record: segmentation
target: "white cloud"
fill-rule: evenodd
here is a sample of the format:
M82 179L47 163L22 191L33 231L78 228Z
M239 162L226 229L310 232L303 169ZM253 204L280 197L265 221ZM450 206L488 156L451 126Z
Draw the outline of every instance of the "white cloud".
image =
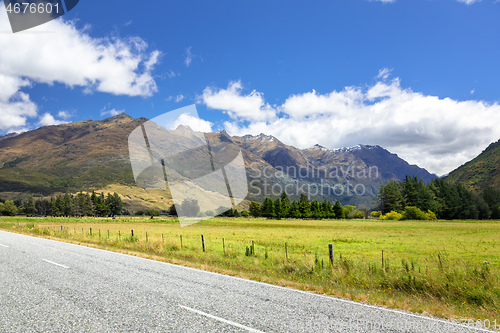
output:
M245 96L242 93L243 86L239 80L234 82L230 82L227 89L215 89L207 87L200 98L207 107L224 111L233 119L241 119L255 121L262 121L272 119L276 117L276 109L264 102L263 94L255 91L255 90Z
M176 96L170 96L164 100L168 101L172 101L173 100L177 103L178 103L182 101L186 98L184 95L180 94Z
M194 117L189 114L182 114L174 123L173 127L174 129L178 127L180 125L188 126L194 131L203 132L207 133L208 132L212 132L212 129L213 123L196 117Z
M55 119L50 113L46 113L41 116L39 122L37 123L41 126L45 126L58 125L65 124L69 123L67 121L59 120Z
M25 131L27 126L27 119L37 117L37 105L30 100L29 95L21 92L17 92L8 99L0 99L0 130L7 132L16 132Z
M192 62L192 61L195 56L191 51L192 47L188 47L186 50L186 57L184 62L187 68L188 67L189 67Z
M368 1L373 1L385 3L393 3L397 1L395 0L370 0Z
M63 111L59 111L57 116L60 118L67 120L68 119L72 117L73 116L73 112L62 110Z
M114 108L110 110L105 110L107 109L106 107L102 109L100 115L103 116L115 116L120 114L124 112L126 110L118 110L114 109Z
M117 95L140 96L150 96L158 90L152 72L161 55L159 51L147 52L147 43L138 37L130 38L96 38L89 35L86 28L78 29L74 24L63 19L59 19L29 30L25 33L3 34L0 39L0 100L2 111L0 130L8 131L20 126L26 126L28 118L37 116L36 106L22 90L26 87L35 84L49 84L60 83L70 87L82 87L84 92L90 93L97 91ZM0 31L10 31L10 24L5 11L0 11ZM54 33L42 33L48 31Z
M394 69L384 68L382 69L380 69L377 78L382 79L388 79L388 78L391 74L393 70Z
M471 5L475 3L481 2L483 0L456 0L459 2L463 3L467 5Z
M397 78L389 82L381 81L367 88L355 87L346 87L343 91L319 94L315 91L290 96L279 108L282 117L252 117L252 112L242 112L242 99L247 98L239 93L239 85L223 90L222 102L216 103L209 98L220 96L211 88L205 88L204 101L207 106L228 112L234 118L225 124L226 130L233 135L255 134L264 133L274 135L286 143L302 148L309 147L317 143L330 148L353 146L357 144L377 144L399 155L410 163L418 165L440 175L447 173L479 154L490 143L500 139L500 105L471 100L467 101L460 101L421 94L401 87L401 81ZM259 106L266 105L262 94L254 91L251 95L259 99L251 109L254 114L259 114ZM250 123L243 122L250 119Z

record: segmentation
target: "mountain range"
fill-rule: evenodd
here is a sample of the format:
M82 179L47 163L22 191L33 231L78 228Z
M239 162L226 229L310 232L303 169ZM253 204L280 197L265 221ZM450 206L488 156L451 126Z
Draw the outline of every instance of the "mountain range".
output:
M55 193L97 190L118 192L132 209L145 208L164 208L171 203L169 191L144 190L136 187L129 158L128 137L133 130L145 122L145 118L135 119L123 113L100 121L87 120L68 124L43 127L17 135L0 137L0 197L13 197L31 193L38 195L51 195ZM266 196L278 196L283 190L293 198L298 198L303 191L312 199L340 200L344 204L351 204L373 207L373 198L382 182L389 180L402 180L407 175L419 177L428 182L437 177L426 170L415 165L411 165L396 155L379 146L361 145L349 148L330 149L317 145L304 150L285 144L275 137L263 134L257 135L231 136L224 131L204 134L211 146L223 141L232 143L239 147L243 153L249 186L248 200L261 200ZM498 181L498 162L500 143L496 142L485 151L479 162L483 166L481 175L495 173ZM468 181L471 186L482 187L484 182L474 178L475 170L470 163L461 169L455 170L448 177L455 181ZM486 163L492 156L497 156L495 161Z

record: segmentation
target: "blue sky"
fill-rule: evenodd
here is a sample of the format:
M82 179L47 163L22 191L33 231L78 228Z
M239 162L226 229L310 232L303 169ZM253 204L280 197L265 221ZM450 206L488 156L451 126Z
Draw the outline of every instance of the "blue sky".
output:
M441 175L450 171L478 154L490 143L500 139L500 108L498 104L500 81L500 43L500 2L494 0L468 1L449 0L379 1L354 0L326 1L181 1L151 0L142 2L82 0L71 12L54 21L22 33L11 34L4 8L0 6L0 133L33 129L39 126L90 119L102 119L122 110L134 117L152 117L196 102L200 116L212 130L225 129L236 135L265 133L274 135L284 142L302 148L318 143L328 148L366 144L378 144L415 164Z

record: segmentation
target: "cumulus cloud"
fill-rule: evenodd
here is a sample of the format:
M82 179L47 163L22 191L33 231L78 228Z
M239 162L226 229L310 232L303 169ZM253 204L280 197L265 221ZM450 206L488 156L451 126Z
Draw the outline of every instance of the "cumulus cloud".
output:
M54 118L54 116L49 113L46 113L41 116L39 122L37 123L41 126L46 126L57 125L66 124L69 122L62 120L58 120Z
M89 35L86 28L79 29L71 22L59 19L32 29L25 33L11 34L3 34L0 40L0 101L2 109L2 119L0 130L11 130L19 126L25 126L28 118L37 116L36 106L22 89L35 84L49 84L60 83L70 87L81 87L87 93L97 91L117 95L140 96L150 96L158 90L152 72L161 55L159 51L148 52L147 43L138 37L130 38L96 38ZM0 11L0 31L10 31L9 21L5 11ZM50 30L53 33L42 33Z
M272 134L286 143L302 148L309 147L317 143L330 148L347 147L359 144L377 144L399 155L410 163L418 165L440 175L447 173L479 154L489 143L500 139L500 105L471 100L462 101L425 95L402 87L399 78L388 81L379 81L370 87L349 87L326 94L320 94L315 91L292 95L279 107L280 117L252 117L251 114L259 114L260 107L253 106L253 112L241 112L241 99L249 96L241 96L238 89L230 87L223 91L224 103L215 103L211 98L218 95L213 88L207 88L203 101L207 106L225 111L232 116L232 120L225 123L226 130L232 135L257 134L261 133ZM258 106L266 105L262 93L252 92L259 99Z
M194 117L189 114L183 114L179 116L179 117L174 123L173 127L174 129L181 125L185 126L189 126L193 131L204 132L212 132L212 129L213 123L196 117Z
M264 99L263 94L256 91L255 90L246 95L242 93L243 86L240 81L231 82L226 89L218 89L207 87L200 98L204 104L206 104L208 108L221 110L227 113L232 118L236 120L263 121L272 119L276 117L276 109L265 102Z
M21 92L18 92L6 99L0 99L0 130L7 132L21 132L27 130L27 118L35 118L37 115L37 105L30 100L29 95Z

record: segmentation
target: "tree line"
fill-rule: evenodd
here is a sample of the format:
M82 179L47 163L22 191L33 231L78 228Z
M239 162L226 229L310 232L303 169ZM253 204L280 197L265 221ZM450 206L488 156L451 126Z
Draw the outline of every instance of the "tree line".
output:
M39 198L35 199L32 195L28 195L24 201L18 200L17 201L9 200L4 201L0 199L0 214L6 216L13 216L21 214L29 216L39 216L43 217L50 216L54 216L79 217L86 216L109 217L129 213L124 210L122 201L117 193L104 195L104 193L99 194L92 192L91 194L81 192L75 195L67 194L57 195L49 199L45 198Z
M322 201L313 200L311 201L305 193L302 193L299 200L290 201L286 193L282 193L279 198L273 199L266 197L262 204L254 201L250 202L248 214L255 217L263 217L279 219L288 218L319 219L336 218L334 219L353 218L365 218L368 214L368 210L355 207L350 205L342 206L338 200L333 204L326 199Z
M380 187L377 198L378 208L382 214L392 214L397 217L394 213L404 214L404 213L416 215L411 219L423 219L424 212L433 213L439 219L500 219L500 190L489 187L485 189L483 193L479 195L474 193L461 184L454 184L442 179L436 179L428 183L424 183L422 179L407 176L403 181L388 181Z

